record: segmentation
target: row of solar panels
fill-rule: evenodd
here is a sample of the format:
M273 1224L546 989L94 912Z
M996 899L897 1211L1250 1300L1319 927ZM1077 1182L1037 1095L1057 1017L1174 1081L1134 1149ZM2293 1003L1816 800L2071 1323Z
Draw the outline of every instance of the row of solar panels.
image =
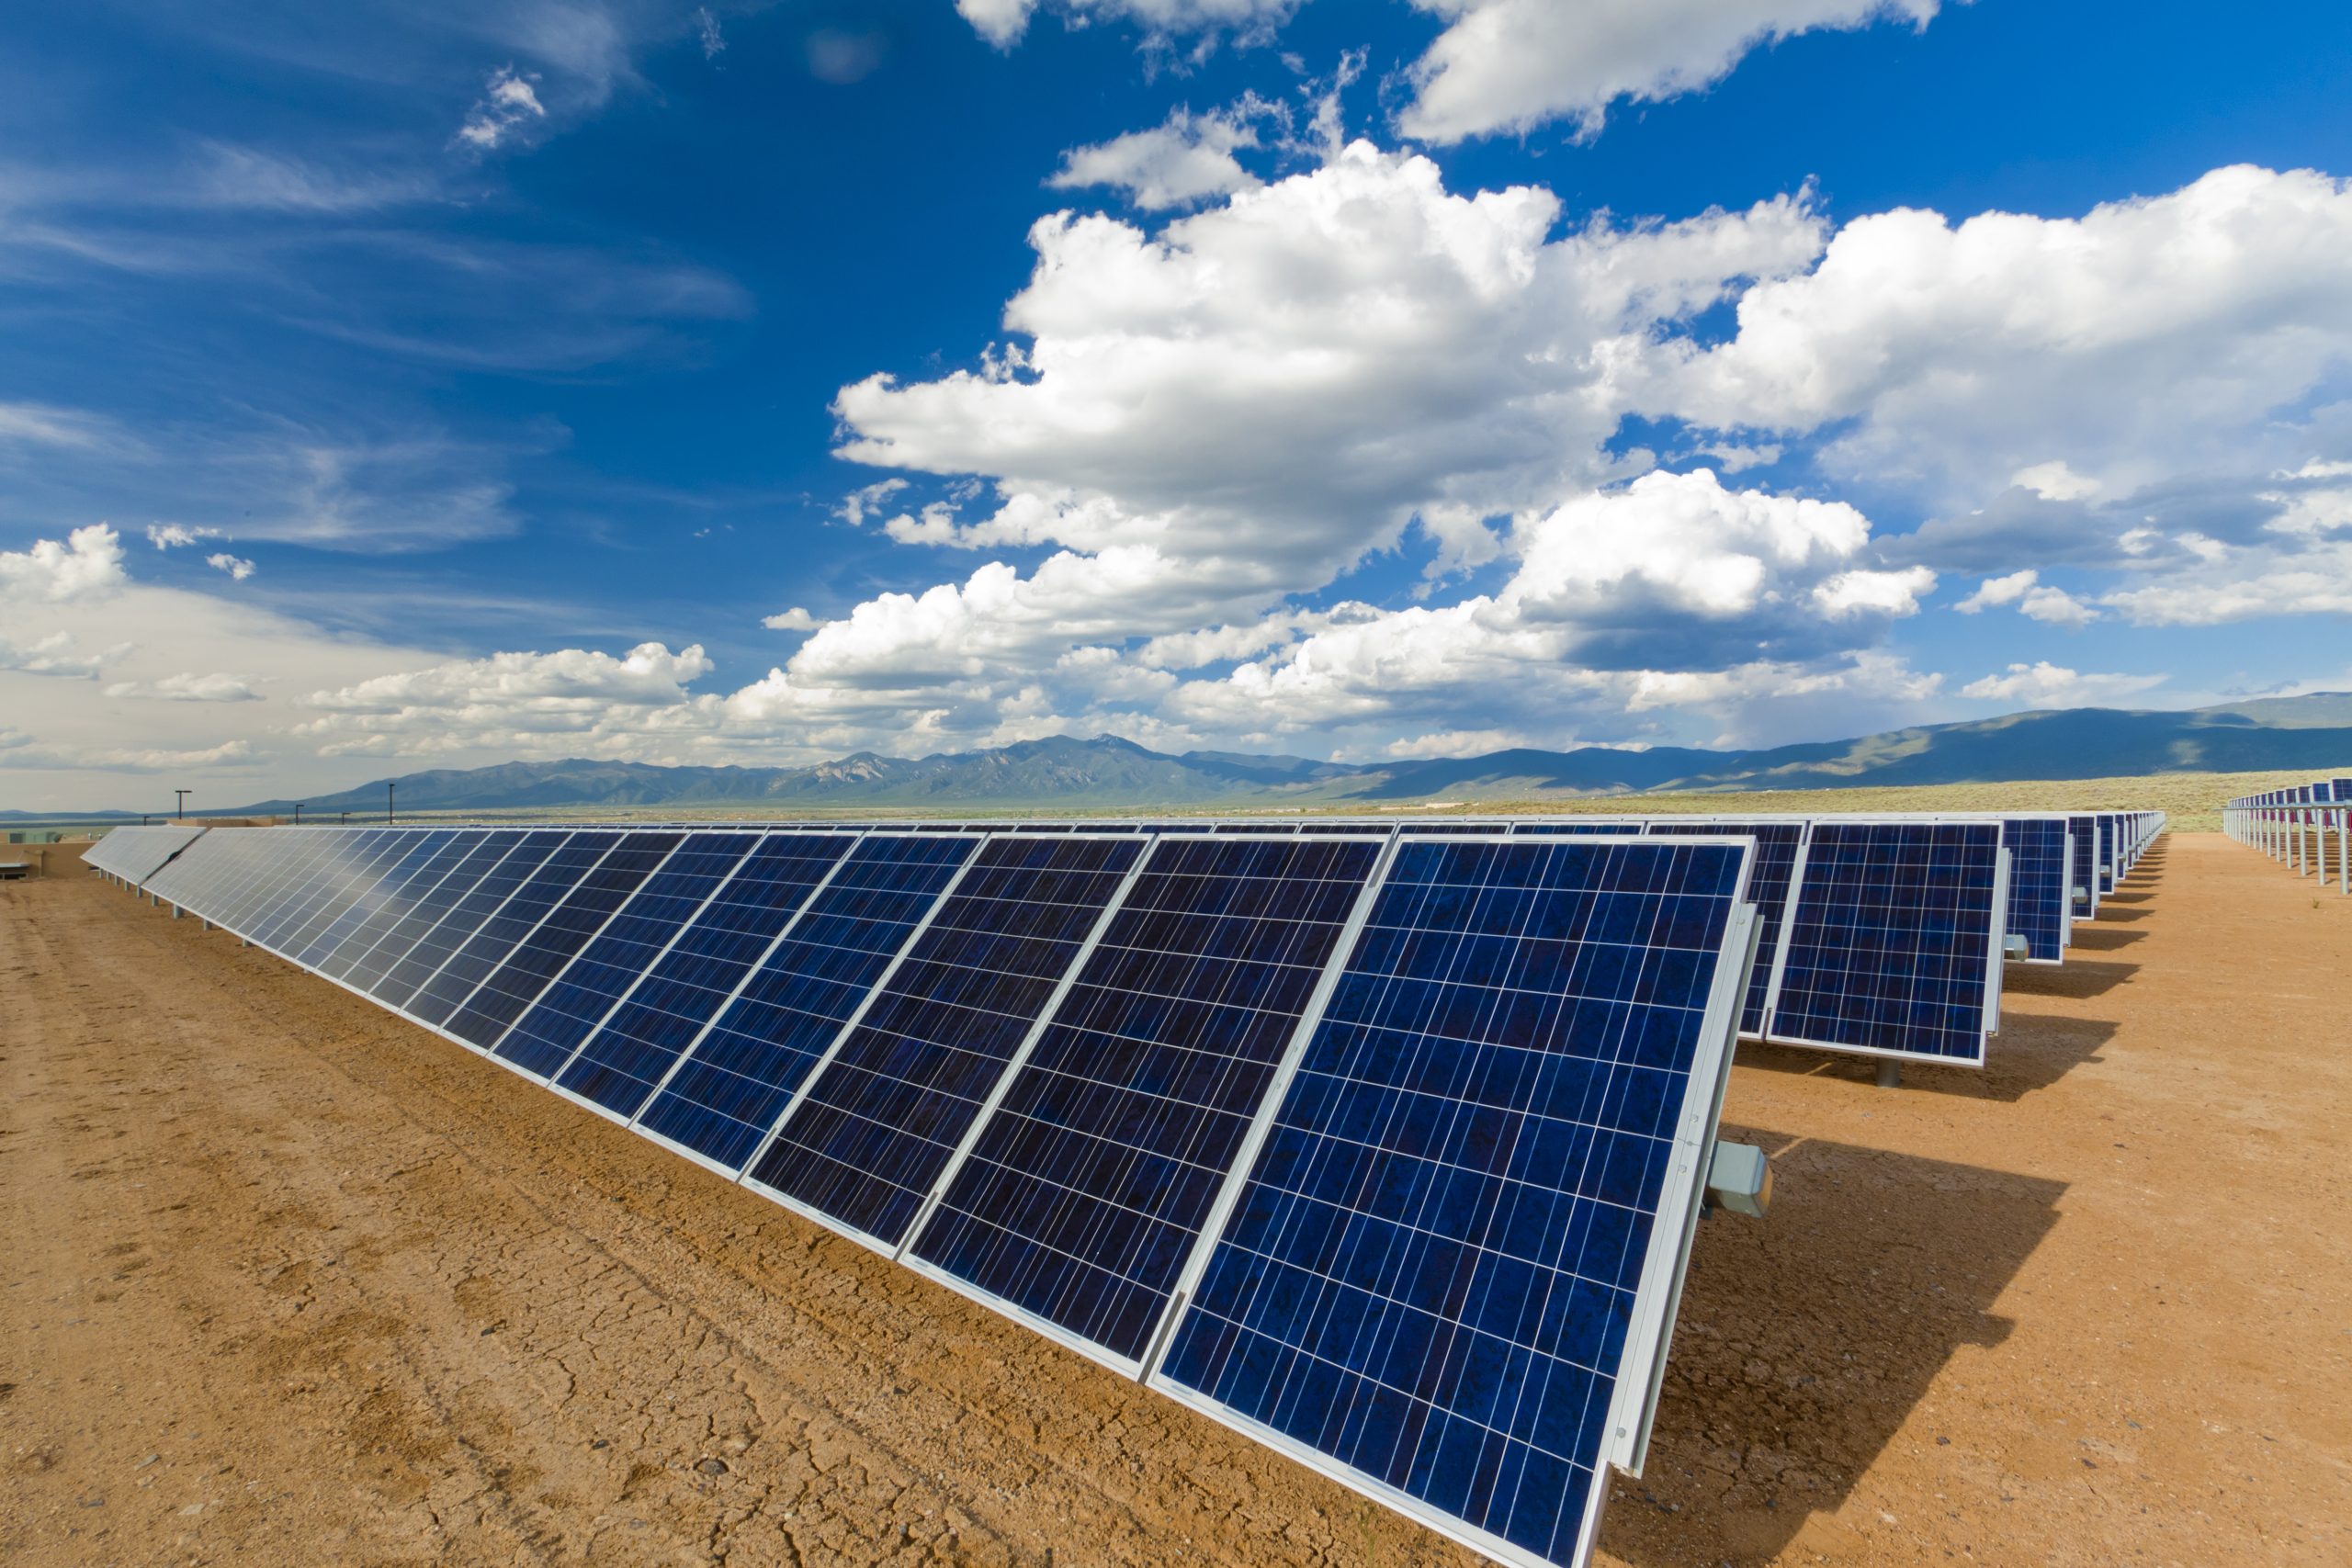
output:
M184 908L424 1023L1488 1553L1520 1563L1580 1563L1591 1548L1611 1465L1639 1470L1710 1155L1753 937L1752 841L1724 837L1284 836L677 830L285 829L209 832L155 868L156 844L127 840L93 862Z
M1988 1036L1997 1030L2002 954L2041 964L2061 962L2075 919L2090 918L2158 826L2156 813L1984 817L1544 818L1333 823L1343 836L1536 836L1707 832L1755 837L1760 854L1753 897L1762 919L1759 960L1741 1012L1741 1033L1752 1039L1906 1060L1982 1066ZM119 829L107 843L143 835L146 847L96 852L91 862L138 884L193 839L195 829ZM1169 821L1018 824L1023 833L1210 833L1221 836L1268 836L1243 824ZM1002 830L1013 824L793 824L791 830L948 838ZM684 826L572 829L573 833L694 831ZM1276 825L1275 837L1321 832L1321 822ZM424 829L311 829L312 834L412 832ZM395 900L408 893L405 884L386 890Z
M1462 1539L1512 1561L1580 1562L1596 1529L1608 1464L1639 1468L1736 1015L1763 994L1832 1030L1872 1017L1983 1041L1970 1012L1996 973L2007 859L2071 863L2068 822L1747 819L1742 825L1657 821L1645 837L1422 832L1264 834L787 829L121 829L89 862L344 985ZM2137 856L2145 825L2119 818L2090 859L2092 896ZM1777 907L1790 940L1768 961L1751 934Z
M2238 841L2256 847L2302 874L2315 874L2324 886L2333 874L2343 892L2352 895L2352 778L2335 778L2233 799L2223 809L2223 830Z

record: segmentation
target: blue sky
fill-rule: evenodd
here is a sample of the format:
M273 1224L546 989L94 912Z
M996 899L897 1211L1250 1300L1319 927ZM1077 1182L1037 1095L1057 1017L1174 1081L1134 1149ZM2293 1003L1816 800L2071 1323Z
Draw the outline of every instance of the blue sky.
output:
M866 748L911 755L1059 732L1366 759L1587 743L1770 743L2075 703L2188 706L2235 694L2352 686L2352 17L2340 7L1845 0L913 0L709 6L633 1L100 4L11 16L0 61L0 806L137 805L182 783L220 803L524 756L795 763Z

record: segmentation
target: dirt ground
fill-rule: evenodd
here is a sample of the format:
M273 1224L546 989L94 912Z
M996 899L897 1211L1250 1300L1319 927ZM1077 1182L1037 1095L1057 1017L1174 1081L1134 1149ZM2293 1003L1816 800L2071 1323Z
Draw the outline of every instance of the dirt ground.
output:
M0 886L0 1562L47 1564L533 1562L1469 1563L1471 1555L1220 1428L258 951L74 874ZM1603 1538L1610 1563L2345 1564L2352 1551L2352 905L2217 837L2171 836L2058 971L2014 969L1989 1072L1913 1070L1902 1090L1875 1089L1867 1066L1794 1052L1742 1052L1726 1119L1774 1152L1778 1199L1768 1221L1703 1224L1645 1480L1621 1484Z

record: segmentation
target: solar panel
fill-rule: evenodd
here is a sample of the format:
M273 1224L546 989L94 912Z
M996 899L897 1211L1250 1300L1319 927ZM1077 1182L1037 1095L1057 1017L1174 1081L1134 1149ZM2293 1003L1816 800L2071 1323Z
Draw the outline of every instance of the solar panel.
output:
M1279 1060L1386 845L1375 840L1201 836L1161 838L1047 1024L1008 1073L999 1103L944 1179L944 1191L908 1244L910 1262L1091 1356L1136 1371L1174 1282Z
M2079 815L2067 818L2071 844L2070 902L2074 919L2084 920L2095 918L2098 898L2098 867L2099 839L2099 819L2094 815Z
M550 1077L565 1066L579 1044L662 953L740 864L757 840L757 834L716 831L687 837L494 1043L493 1055L533 1077Z
M680 1057L729 1002L858 839L856 831L834 833L775 833L763 840L735 874L597 1029L586 1037L555 1079L557 1089L618 1120L630 1121Z
M1058 838L1005 837L989 840L865 1012L783 1119L766 1152L753 1161L745 1180L885 1251L895 1251L1015 1054L1057 992L1078 953L1142 857L1148 841L1130 836Z
M2115 890L2120 852L2120 817L2116 814L2100 814L2098 818L2100 831L2100 853L2098 864L2098 889L2102 898Z
M136 886L144 883L207 830L201 826L173 824L112 829L84 857L85 863L110 873Z
M1758 845L1748 875L1747 899L1757 909L1758 952L1741 1009L1739 1032L1759 1038L1764 1030L1770 981L1790 903L1797 859L1809 823L1804 818L1675 818L1650 819L1648 832L1654 836L1701 834L1752 837Z
M2024 938L2026 945L2025 962L2054 965L2062 961L2071 922L2069 886L2071 846L2065 818L2003 818L2001 841L2009 857L2008 899L2005 929L2009 935Z
M380 945L462 863L485 835L478 830L456 829L430 834L430 851L420 859L413 856L407 874L395 886L387 886L366 918L349 929L338 945L315 961L314 966L326 976L348 982L351 974L368 965ZM366 968L371 982L380 969Z
M1639 1468L1713 1134L1750 944L1741 886L1750 851L1738 840L1651 839L1593 844L1536 836L1502 841L1404 842L1152 1380L1153 1385L1490 1555L1518 1562L1581 1562L1597 1534L1611 1462Z
M355 955L340 977L355 989L370 994L417 946L525 836L521 831L468 829L457 833L443 856L455 856L438 880L420 893L364 953Z
M976 837L873 835L861 841L792 931L781 940L735 998L684 1055L638 1118L640 1129L731 1175L741 1170L815 1062L968 859L979 841Z
M1816 822L1813 825L1799 872L1798 894L1774 975L1766 1034L1774 1041L1892 1057L1982 1066L1985 1035L1994 1024L2007 889L1996 822Z
M361 930L390 905L397 908L410 880L421 874L452 836L447 830L410 832L392 841L356 896L314 931L294 953L295 962L322 972L322 959L345 950Z
M1516 836L1602 836L1637 834L1659 819L1634 818L1580 818L1511 824L1508 831Z
M420 938L413 950L388 971L370 994L380 1001L433 1026L458 1005L474 981L452 979L444 994L428 998L424 994L521 888L529 883L573 835L562 829L527 831L444 917ZM476 968L476 978L489 967L486 960ZM515 937L527 926L517 925Z

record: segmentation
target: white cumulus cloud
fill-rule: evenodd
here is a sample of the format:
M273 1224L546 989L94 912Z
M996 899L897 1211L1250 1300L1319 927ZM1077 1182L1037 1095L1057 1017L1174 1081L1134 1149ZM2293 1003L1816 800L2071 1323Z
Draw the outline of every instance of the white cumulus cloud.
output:
M1397 120L1405 134L1442 143L1567 118L1587 137L1599 133L1610 106L1619 100L1658 101L1707 87L1726 75L1751 50L1819 29L1850 30L1882 20L1906 20L1924 28L1939 10L1939 0L1414 0L1448 21L1447 28L1409 72L1416 94Z
M1106 186L1123 191L1136 206L1149 209L1164 209L1256 187L1261 183L1238 161L1235 152L1258 146L1257 132L1245 115L1224 110L1199 114L1178 107L1162 125L1065 152L1062 167L1046 183L1058 190Z
M2100 617L2098 610L2054 585L2041 583L2037 570L2026 569L1999 577L1983 580L1976 590L1952 606L1958 614L1975 615L1993 607L2013 606L2028 617L2046 624L2080 627Z
M1074 27L1099 21L1126 21L1144 28L1148 40L1159 42L1197 34L1211 39L1228 32L1246 39L1262 38L1289 18L1301 0L956 0L956 10L989 41L1001 48L1012 46L1023 34L1034 14L1041 8L1057 11Z
M2044 661L2009 664L2005 671L1988 675L1961 688L1962 697L2017 704L2036 709L2109 705L2163 684L2167 676L2110 673L2083 673Z
M128 581L119 535L106 524L93 524L72 530L65 541L38 540L26 551L0 551L0 595L9 599L59 603L107 597L119 591Z
M504 652L372 678L303 696L299 705L322 714L294 730L317 744L323 755L449 751L486 748L567 755L577 747L609 752L612 742L639 736L688 704L687 685L714 669L701 646L687 646L673 653L662 643L640 643L620 657L575 648L549 653Z
M250 559L239 558L226 552L216 552L206 557L207 565L230 576L232 581L243 581L253 576L256 570L255 563Z

